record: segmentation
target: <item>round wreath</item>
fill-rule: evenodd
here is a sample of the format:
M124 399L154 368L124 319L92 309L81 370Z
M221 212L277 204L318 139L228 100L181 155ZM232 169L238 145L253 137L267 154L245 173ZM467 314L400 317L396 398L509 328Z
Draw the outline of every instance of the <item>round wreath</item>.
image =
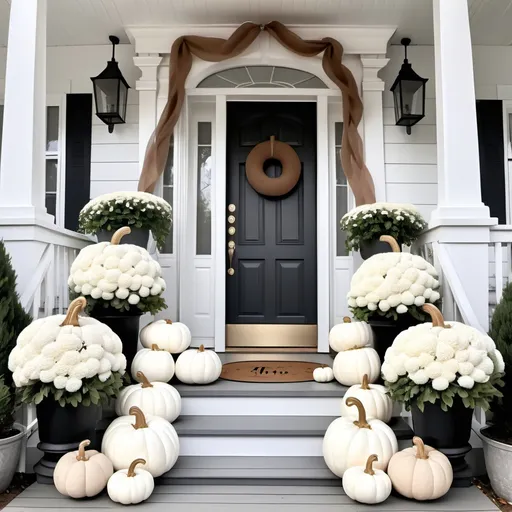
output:
M251 186L259 193L266 196L281 196L286 194L294 188L299 180L301 172L301 163L297 154L289 144L277 140L272 136L270 140L260 143L253 148L246 159L246 177ZM282 166L282 172L280 176L276 178L271 178L266 175L263 169L264 163L271 158L278 160Z

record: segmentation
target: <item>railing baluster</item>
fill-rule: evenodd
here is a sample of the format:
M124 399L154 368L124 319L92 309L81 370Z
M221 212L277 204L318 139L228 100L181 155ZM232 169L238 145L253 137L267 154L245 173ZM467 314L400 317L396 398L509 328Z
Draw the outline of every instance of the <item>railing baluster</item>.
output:
M494 242L495 264L495 278L496 300L497 305L500 301L502 296L503 287L503 261L502 242Z

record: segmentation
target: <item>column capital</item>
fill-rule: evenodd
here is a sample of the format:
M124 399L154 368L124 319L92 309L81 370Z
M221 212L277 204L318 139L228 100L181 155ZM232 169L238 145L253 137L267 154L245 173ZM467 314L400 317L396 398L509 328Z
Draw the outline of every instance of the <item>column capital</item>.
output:
M143 91L156 91L158 83L157 79L158 67L162 60L162 56L159 54L140 54L134 57L134 64L142 70L142 75L136 83L136 90Z
M362 89L365 91L384 91L385 87L384 81L378 76L378 72L387 65L390 59L380 55L369 55L363 54L361 57L361 61L363 68L363 74Z

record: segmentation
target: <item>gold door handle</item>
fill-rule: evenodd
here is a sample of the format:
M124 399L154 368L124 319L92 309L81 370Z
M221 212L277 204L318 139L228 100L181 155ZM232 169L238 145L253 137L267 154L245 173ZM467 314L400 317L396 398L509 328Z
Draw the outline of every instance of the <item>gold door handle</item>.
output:
M234 275L235 271L232 265L235 251L235 244L232 240L228 244L228 254L229 264L228 273L231 277L232 276Z

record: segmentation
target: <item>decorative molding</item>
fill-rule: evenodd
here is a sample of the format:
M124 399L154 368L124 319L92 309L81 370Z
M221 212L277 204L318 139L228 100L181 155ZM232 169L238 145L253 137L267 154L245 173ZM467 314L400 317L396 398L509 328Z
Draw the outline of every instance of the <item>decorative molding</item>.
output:
M152 54L150 55L138 55L133 58L134 64L142 71L142 75L136 83L136 90L151 91L156 91L158 87L158 68L163 58L157 54Z
M331 37L337 40L343 45L345 54L357 54L386 55L388 42L396 30L396 27L366 26L301 25L288 25L289 28L303 38L308 39L321 39L327 37ZM182 26L154 27L125 27L127 34L137 53L155 53L168 54L173 43L177 38L187 34L215 37L228 38L239 25L180 25Z
M362 87L363 91L384 91L385 87L385 83L378 75L379 71L385 67L391 59L372 55L361 55L361 61L363 68L363 74Z

